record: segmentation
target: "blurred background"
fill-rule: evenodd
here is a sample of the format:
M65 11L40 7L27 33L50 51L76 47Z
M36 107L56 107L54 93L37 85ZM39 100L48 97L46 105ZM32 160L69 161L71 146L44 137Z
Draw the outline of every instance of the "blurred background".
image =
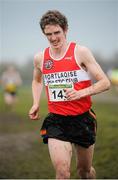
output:
M41 116L40 121L31 121L28 117L28 112L32 104L32 98L31 87L34 55L48 46L47 40L42 33L40 29L39 22L42 15L48 10L56 9L65 14L68 19L69 24L68 41L74 41L91 49L97 61L108 76L112 85L109 91L92 97L93 99L93 108L97 114L98 126L97 140L95 150L94 160L93 162L97 172L97 178L102 179L118 179L118 158L117 154L118 150L118 114L117 110L118 104L118 0L72 0L56 0L58 1L50 0L0 0L0 179L50 179L55 178L54 171L48 153L47 145L43 145L39 132L43 120L47 113L47 103L44 91L42 95L40 112ZM71 178L75 179L77 178L75 161L75 155L73 154L71 169ZM9 91L13 95L9 97Z

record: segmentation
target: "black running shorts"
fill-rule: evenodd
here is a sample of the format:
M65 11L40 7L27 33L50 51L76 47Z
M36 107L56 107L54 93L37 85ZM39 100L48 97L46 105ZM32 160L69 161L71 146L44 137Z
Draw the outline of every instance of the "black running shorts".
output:
M45 143L48 143L48 138L53 138L58 139L63 141L67 141L72 143L77 144L83 147L87 148L91 145L95 143L96 135L97 124L95 112L94 114L93 110L90 110L80 115L72 116L65 116L57 114L51 113L49 113L45 119L44 119L40 133L43 139L44 144Z

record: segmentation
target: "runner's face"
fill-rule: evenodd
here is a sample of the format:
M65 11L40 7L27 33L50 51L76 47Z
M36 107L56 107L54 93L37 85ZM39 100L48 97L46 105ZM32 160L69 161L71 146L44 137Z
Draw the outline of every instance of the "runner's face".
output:
M44 30L44 34L45 34L52 48L57 49L61 47L64 43L66 40L66 35L67 31L63 31L63 29L58 25L46 25Z

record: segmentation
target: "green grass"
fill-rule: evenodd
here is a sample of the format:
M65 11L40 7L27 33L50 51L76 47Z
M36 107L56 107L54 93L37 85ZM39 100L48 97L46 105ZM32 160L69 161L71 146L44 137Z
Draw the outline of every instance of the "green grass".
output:
M41 107L40 112L41 120L37 121L31 121L28 117L28 112L32 104L31 88L23 88L19 90L19 100L17 103L15 108L12 113L8 110L3 101L2 91L0 94L0 137L4 137L4 138L0 147L0 178L4 178L8 179L12 178L17 179L17 178L28 179L48 179L55 178L55 173L51 163L48 151L47 145L43 144L39 134L39 131L44 118L47 113L47 105L45 95L42 96L41 103ZM97 115L98 128L97 133L97 138L93 162L97 172L97 178L102 179L118 179L118 155L117 157L118 149L118 130L117 132L118 124L118 119L117 121L118 114L117 110L118 102L103 102L94 100L93 107ZM72 162L71 167L71 178L77 178L75 160L75 155L73 154ZM113 92L109 92L111 97ZM116 92L115 94L116 98L117 96Z

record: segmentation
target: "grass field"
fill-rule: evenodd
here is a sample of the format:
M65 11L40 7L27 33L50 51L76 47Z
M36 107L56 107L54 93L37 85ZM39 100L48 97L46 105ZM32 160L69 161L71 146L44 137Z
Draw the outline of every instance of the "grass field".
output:
M47 145L43 144L39 134L39 131L44 118L47 113L47 104L45 99L45 95L42 96L41 103L41 121L33 121L29 120L28 116L28 112L30 108L32 103L31 92L31 88L23 88L19 90L19 100L16 105L16 107L12 110L5 106L3 101L2 90L0 93L0 179L50 179L55 178L54 170L51 163L48 152ZM118 114L117 110L118 104L118 94L112 90L107 93L103 93L103 95L99 95L93 98L93 108L97 115L98 126L97 139L93 163L96 169L98 179L117 179L118 177L118 123ZM77 178L75 160L75 155L73 154L71 166L71 178L75 179Z

